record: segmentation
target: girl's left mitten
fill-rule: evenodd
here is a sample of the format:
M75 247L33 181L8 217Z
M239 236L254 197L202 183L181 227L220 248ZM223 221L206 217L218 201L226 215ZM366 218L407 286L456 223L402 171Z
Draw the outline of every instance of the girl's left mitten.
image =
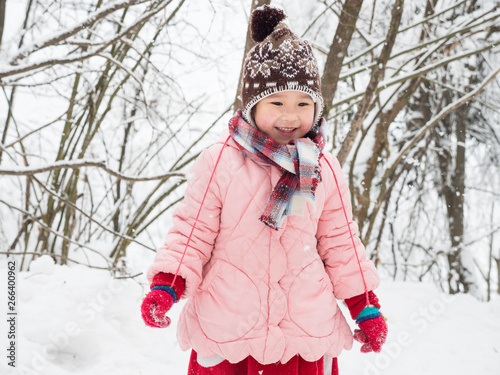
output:
M159 273L154 276L151 286L151 291L147 294L142 303L141 310L142 317L146 325L157 328L164 328L169 326L171 321L166 315L172 306L177 301L184 291L185 285L184 279L178 276L173 284L174 278L174 274L164 273Z
M361 350L364 353L373 351L379 353L386 340L388 329L386 322L380 311L380 305L377 297L371 290L369 293L369 299L370 305L366 307L366 299L364 295L360 295L346 300L345 301L350 311L352 317L360 327L354 331L354 339L362 343Z
M361 350L364 353L373 351L377 353L381 351L383 343L385 343L388 331L387 325L383 316L380 316L357 323L360 329L356 329L354 333L354 339L362 343Z

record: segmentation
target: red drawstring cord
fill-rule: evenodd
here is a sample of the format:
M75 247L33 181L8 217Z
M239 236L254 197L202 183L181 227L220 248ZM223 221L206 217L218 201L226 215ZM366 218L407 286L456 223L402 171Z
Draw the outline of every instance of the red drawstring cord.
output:
M350 236L355 253L358 264L360 271L364 287L365 293L366 302L366 306L370 306L369 296L365 279L360 262L357 250L352 232L349 223L349 221L344 202L341 194L340 189L336 175L333 168L327 158L322 154L321 157L323 157L332 171L341 202L342 207L348 228L349 230Z
M190 233L187 240L185 248L180 261L172 282L171 285L173 287L179 272L182 263L195 228L199 218L205 199L207 195L216 170L217 166L219 162L223 151L227 143L231 136L228 136L222 147L215 164L209 181L201 203L196 217ZM180 295L179 298L180 300Z

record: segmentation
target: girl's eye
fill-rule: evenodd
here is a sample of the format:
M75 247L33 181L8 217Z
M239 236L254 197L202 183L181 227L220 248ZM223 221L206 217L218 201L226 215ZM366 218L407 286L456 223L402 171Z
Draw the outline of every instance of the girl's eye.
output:
M271 102L271 104L278 106L284 105L280 102Z
M308 106L309 104L310 103L303 102L298 104L300 105L298 106L305 107L303 106Z

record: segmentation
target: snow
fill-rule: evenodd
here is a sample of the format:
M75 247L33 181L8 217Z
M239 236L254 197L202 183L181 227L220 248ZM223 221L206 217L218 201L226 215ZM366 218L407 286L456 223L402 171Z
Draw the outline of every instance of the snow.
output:
M54 273L56 265L54 260L51 256L44 255L39 258L30 264L30 271L35 274L41 274L50 275Z
M140 316L140 304L148 288L144 274L136 278L114 279L106 272L79 266L57 266L49 256L42 256L32 263L29 271L17 273L17 288L18 331L16 369L7 366L7 359L3 355L0 365L0 374L38 374L42 375L97 374L186 374L189 352L181 352L174 337L182 302L175 306L171 314L172 324L168 329L154 329L144 326ZM468 295L449 296L438 291L430 284L383 281L378 291L383 313L388 320L389 336L381 354L361 354L357 343L350 352L343 352L339 359L340 374L387 375L440 375L444 374L467 375L472 373L484 375L497 375L500 367L500 297L495 296L490 303L481 302ZM7 263L3 259L0 263L0 301L6 301L7 279ZM7 333L7 320L1 319L0 332ZM7 336L2 334L5 349Z

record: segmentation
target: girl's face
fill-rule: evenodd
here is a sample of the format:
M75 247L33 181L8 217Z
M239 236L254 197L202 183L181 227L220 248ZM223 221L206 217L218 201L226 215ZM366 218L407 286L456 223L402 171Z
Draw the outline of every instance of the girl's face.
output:
M304 137L309 131L313 125L315 104L311 97L305 93L297 91L283 91L271 95L259 101L255 107L254 120L258 129L281 144L288 144L291 140Z

